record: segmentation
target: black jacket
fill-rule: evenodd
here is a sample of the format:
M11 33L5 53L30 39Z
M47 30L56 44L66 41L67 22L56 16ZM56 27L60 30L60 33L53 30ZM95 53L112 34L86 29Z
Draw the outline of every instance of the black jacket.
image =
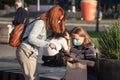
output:
M25 18L26 18L25 25L29 22L29 18L28 11L27 12L24 8L20 7L20 9L19 7L15 13L14 20L12 22L13 25L15 26L21 23L24 23Z

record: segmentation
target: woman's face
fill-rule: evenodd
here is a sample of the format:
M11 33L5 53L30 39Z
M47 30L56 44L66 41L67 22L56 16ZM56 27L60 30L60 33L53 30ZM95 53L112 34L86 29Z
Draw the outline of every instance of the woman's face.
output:
M81 45L84 41L84 37L80 36L77 34L72 34L72 38L76 40L79 40L81 43Z

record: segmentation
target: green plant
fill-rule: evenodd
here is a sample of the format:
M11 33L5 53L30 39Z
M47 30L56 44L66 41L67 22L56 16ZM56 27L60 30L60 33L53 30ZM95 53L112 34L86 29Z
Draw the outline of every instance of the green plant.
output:
M102 56L106 57L104 58L114 59L118 59L119 61L120 57L120 22L118 21L114 23L102 33L100 34L100 38L98 40L100 48L100 49Z
M88 33L92 39L96 47L99 48L99 45L98 40L99 36L102 32L90 31L88 31Z

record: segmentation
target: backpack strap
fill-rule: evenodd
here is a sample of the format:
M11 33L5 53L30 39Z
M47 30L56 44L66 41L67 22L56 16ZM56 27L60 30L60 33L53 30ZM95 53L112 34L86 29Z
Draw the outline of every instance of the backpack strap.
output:
M27 39L28 37L28 36L24 38L22 38L27 27L31 24L38 20L42 20L39 18L37 18L35 19L29 23L28 23L26 27L25 25L25 27L22 34L21 38L21 42Z

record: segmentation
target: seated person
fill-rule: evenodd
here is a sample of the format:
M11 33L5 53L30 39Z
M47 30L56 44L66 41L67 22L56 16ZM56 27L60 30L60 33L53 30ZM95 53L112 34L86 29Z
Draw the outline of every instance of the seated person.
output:
M93 42L91 38L87 33L82 27L76 27L72 29L71 34L72 38L72 42L73 46L72 45L70 52L71 50L71 55L74 55L74 59L79 61L80 60L85 60L87 64L88 67L87 68L88 72L87 70L88 74L88 80L96 80L96 70L95 66L96 60L96 52L97 54L96 49Z
M44 63L43 64L43 65L50 66L65 66L66 64L65 63L66 59L65 61L65 55L68 55L69 57L70 43L70 38L67 32L63 33L59 33L59 34L53 32L52 35L49 36L47 40L51 42L49 43L53 43L53 45L54 43L53 48L48 47L44 47L43 50L43 54L42 59ZM67 37L66 35L67 33Z

